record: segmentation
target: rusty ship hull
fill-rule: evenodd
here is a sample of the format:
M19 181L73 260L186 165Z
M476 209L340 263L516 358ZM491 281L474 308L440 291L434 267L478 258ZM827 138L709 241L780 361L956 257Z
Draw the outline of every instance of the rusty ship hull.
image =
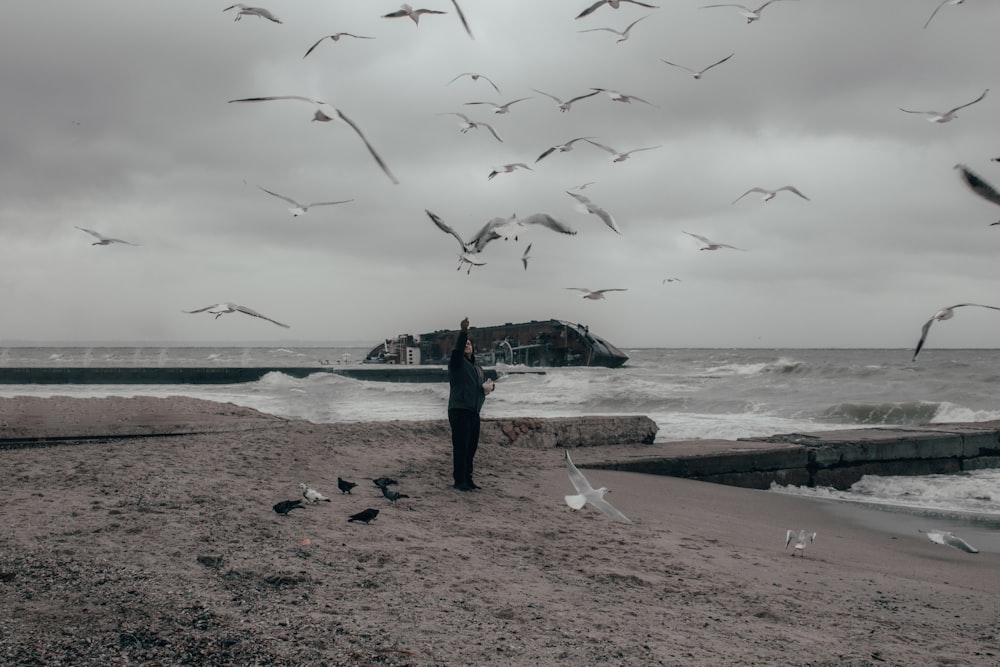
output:
M561 367L584 366L616 368L625 364L629 358L627 354L605 339L589 331L588 325L557 320L547 320L470 328L470 336L475 342L477 360L486 366L501 363L534 367ZM365 363L416 364L446 364L459 334L459 330L440 330L417 335L405 334L387 339L372 349L366 357Z

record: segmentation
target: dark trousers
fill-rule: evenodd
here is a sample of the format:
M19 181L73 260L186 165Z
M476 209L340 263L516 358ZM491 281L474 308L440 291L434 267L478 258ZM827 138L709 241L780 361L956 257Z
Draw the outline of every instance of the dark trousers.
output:
M453 476L456 484L468 483L473 480L473 460L478 447L480 432L480 415L472 410L453 409L448 411L448 416L451 428L453 451Z

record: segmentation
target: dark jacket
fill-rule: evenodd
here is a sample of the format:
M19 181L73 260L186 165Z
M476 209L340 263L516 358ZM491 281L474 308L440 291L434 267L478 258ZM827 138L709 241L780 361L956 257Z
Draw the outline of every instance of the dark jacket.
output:
M457 409L473 411L478 414L481 410L485 401L486 394L482 386L486 378L484 371L479 365L469 361L465 356L464 351L468 336L468 331L461 331L451 354L448 367L449 373L450 392L448 406L448 410Z

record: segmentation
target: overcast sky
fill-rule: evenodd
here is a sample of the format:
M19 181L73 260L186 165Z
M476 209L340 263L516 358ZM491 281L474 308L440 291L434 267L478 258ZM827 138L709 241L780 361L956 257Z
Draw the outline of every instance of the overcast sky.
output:
M450 0L428 0L415 6L448 12L412 20L381 17L401 6L394 0L258 0L284 23L222 11L228 3L203 0L34 0L5 6L0 53L0 298L3 304L0 344L58 341L301 344L376 343L387 336L452 328L467 314L474 326L552 318L584 323L620 347L913 347L923 323L941 307L964 302L999 305L1000 208L973 195L952 167L959 162L1000 186L1000 83L996 58L1000 3L983 0L944 6L924 29L939 0L780 0L749 25L736 7L702 8L706 2L671 0L652 10L626 2L576 19L589 0L459 0L475 38L468 37ZM432 224L426 208L468 238L492 217L547 213L579 231L574 237L531 226L515 239L492 241L481 254L487 265L457 272L459 244ZM994 311L968 307L932 330L926 347L996 347L1000 341L1000 316ZM313 106L295 100L230 105L229 99L295 94L328 102L358 124L400 183L394 186L346 124L312 122ZM535 162L545 149L583 135L620 150L657 146L619 163L586 141ZM615 216L621 235L577 207L566 191L589 181L584 194ZM616 103L603 93L575 103L566 114L534 88L567 100L598 86L651 102ZM181 312L229 300L291 326L289 330L249 316ZM306 203L354 199L296 217L259 186ZM945 111L974 99L990 87L994 91L944 124L899 109ZM768 203L746 190L795 185L810 201L784 191ZM483 128L462 134L455 111L494 126L503 143ZM627 288L595 302L566 287ZM137 244L100 246L76 225ZM686 231L746 250L706 251ZM663 60L699 69L735 53L698 80ZM319 38L337 31L375 38L324 40L306 59L302 56ZM503 116L473 101L505 102L524 97ZM495 167L515 161L533 168L486 178ZM621 30L639 18L626 42L602 28ZM519 259L532 242L527 271Z

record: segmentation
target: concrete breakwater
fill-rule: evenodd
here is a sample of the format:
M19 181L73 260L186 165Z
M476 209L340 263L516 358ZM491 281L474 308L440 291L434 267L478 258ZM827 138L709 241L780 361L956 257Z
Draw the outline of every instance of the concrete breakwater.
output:
M258 381L269 373L276 372L296 378L304 378L317 373L330 373L361 380L389 382L448 382L447 371L445 366L423 365L371 365L367 366L267 367L0 367L0 384L231 384ZM495 370L487 368L486 375L496 380L498 375Z

